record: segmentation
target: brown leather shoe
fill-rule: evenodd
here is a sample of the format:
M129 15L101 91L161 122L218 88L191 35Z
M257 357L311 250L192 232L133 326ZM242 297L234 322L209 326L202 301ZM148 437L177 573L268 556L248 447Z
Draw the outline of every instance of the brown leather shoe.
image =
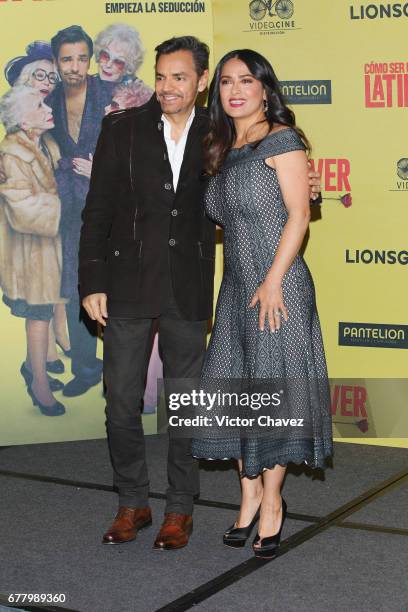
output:
M139 530L152 524L151 511L149 507L139 508L130 508L125 506L121 506L118 511L112 524L109 530L104 534L102 542L104 544L117 544L129 542L135 539Z
M193 526L192 516L179 513L167 513L158 535L155 540L153 548L160 550L168 550L181 548L187 545Z

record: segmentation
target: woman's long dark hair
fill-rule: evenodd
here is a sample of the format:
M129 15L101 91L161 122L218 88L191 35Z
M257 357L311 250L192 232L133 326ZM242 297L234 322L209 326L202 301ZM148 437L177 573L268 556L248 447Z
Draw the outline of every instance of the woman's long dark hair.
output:
M204 161L205 169L208 175L214 175L219 171L228 152L236 139L236 130L232 119L227 115L222 106L220 96L220 86L222 70L226 62L233 58L237 58L246 64L247 68L254 78L260 81L265 91L267 103L265 113L265 120L269 126L268 133L276 124L295 128L309 152L311 147L303 131L296 126L295 116L293 112L286 104L280 89L280 84L270 63L261 55L253 50L245 49L229 52L218 62L209 90L209 103L208 101L210 127L209 132L204 142Z

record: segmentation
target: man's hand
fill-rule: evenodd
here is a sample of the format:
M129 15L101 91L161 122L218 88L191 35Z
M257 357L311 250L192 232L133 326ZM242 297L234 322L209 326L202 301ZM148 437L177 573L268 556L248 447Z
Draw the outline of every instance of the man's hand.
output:
M99 322L102 326L106 326L106 321L104 320L108 317L107 308L107 295L104 293L95 293L87 296L82 300L82 304L91 319Z
M310 194L310 198L314 200L318 198L319 194L321 191L321 175L317 172L310 170L311 166L310 162L308 162L309 169L308 178L309 176Z

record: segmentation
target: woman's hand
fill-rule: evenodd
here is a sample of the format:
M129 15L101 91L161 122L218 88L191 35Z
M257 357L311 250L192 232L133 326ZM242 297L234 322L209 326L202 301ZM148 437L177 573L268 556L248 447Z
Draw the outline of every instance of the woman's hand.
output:
M281 285L265 280L257 289L249 305L252 309L259 301L259 329L264 332L265 326L265 319L267 314L270 330L273 332L280 329L281 323L281 317L283 317L286 322L288 319L288 312L284 304L283 299L282 289Z
M74 172L85 177L90 178L92 169L93 155L89 153L89 160L82 158L73 158L72 163L73 161L73 168Z

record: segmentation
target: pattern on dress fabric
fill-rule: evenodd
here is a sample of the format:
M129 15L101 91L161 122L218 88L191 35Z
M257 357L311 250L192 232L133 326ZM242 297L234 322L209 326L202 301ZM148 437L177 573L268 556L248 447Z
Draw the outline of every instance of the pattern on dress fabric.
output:
M251 298L271 267L288 216L275 170L265 163L266 158L305 148L295 129L287 128L267 136L257 145L249 144L230 151L220 172L210 180L205 198L205 206L208 216L224 227L224 274L217 303L215 321L202 372L202 388L228 390L228 381L240 379L249 381L264 379L281 382L285 388L285 405L290 417L303 419L307 426L305 430L267 428L263 434L239 431L220 432L214 428L192 439L192 452L193 456L215 459L242 458L244 475L253 476L277 464L285 466L288 462L305 463L313 467L323 467L333 452L330 398L325 357L312 277L303 257L298 253L283 279L282 286L284 301L289 313L288 322L283 321L280 330L272 333L266 324L265 331L260 331L258 324L258 307L248 308ZM272 406L270 415L277 415Z

